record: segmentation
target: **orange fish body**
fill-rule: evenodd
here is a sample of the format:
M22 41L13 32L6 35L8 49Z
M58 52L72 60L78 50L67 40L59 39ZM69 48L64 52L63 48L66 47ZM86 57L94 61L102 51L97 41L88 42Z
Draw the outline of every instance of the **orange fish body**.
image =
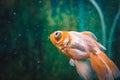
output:
M57 31L55 32L50 35L50 39L54 46L56 46L62 53L70 58L70 64L74 66L75 64L78 74L86 80L90 80L91 76L94 76L90 73L95 72L97 75L99 80L106 80L104 79L110 80L114 80L114 77L116 77L120 75L119 69L116 66L104 53L104 52L101 51L101 49L105 50L107 49L96 41L97 38L96 37L93 33L86 31L82 32L78 33L80 32L70 31Z

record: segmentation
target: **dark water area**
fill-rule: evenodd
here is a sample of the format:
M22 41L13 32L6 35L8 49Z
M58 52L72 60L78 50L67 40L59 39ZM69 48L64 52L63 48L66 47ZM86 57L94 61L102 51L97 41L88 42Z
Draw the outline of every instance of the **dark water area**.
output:
M49 35L53 32L57 30L68 31L79 31L77 32L86 31L90 31L94 33L98 39L98 43L99 42L104 45L107 49L105 52L108 56L108 57L114 61L114 62L118 67L120 70L120 0L0 0L0 80L82 80L77 73L75 67L70 66L69 63L69 58L61 54L61 52L56 49L52 44L49 39Z

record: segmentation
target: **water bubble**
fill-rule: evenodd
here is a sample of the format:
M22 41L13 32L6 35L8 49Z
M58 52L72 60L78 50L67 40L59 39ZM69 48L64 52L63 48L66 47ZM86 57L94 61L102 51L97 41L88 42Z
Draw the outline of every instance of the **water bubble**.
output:
M48 40L51 38L48 36L47 39Z
M22 34L18 34L19 37L23 35Z
M26 31L29 31L29 29L26 29Z
M39 28L40 26L41 25L37 24L36 27Z
M42 1L40 0L39 3L42 3Z
M16 15L16 12L13 12L13 15Z
M37 62L38 63L40 63L39 59Z

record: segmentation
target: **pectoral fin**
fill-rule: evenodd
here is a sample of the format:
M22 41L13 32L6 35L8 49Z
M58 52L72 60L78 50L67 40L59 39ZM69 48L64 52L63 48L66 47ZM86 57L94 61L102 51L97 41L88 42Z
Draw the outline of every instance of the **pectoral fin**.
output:
M70 59L69 63L71 66L75 66L75 63L73 59Z

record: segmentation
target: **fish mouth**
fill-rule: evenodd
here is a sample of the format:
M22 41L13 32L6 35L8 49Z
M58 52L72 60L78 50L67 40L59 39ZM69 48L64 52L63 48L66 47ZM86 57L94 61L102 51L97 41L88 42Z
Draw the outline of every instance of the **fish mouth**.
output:
M52 40L52 35L54 34L50 34L49 38L50 40L51 42Z

